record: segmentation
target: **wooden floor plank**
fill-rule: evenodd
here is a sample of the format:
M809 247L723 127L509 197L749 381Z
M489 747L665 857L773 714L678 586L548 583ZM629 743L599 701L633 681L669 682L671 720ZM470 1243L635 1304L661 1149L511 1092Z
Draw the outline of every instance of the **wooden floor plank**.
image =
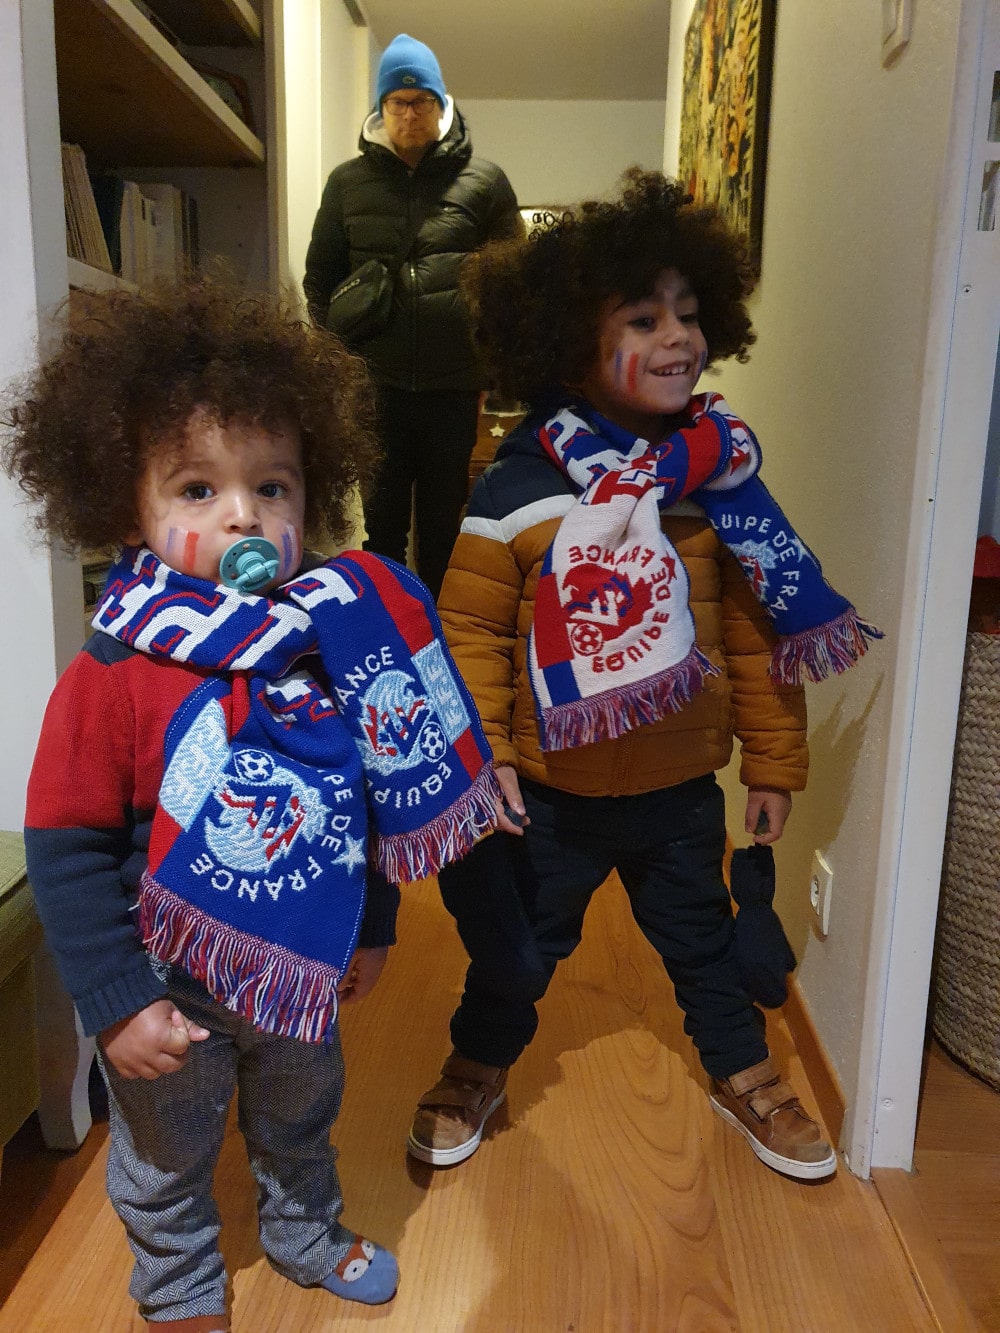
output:
M926 1299L943 1333L981 1333L984 1327L968 1307L961 1288L933 1226L924 1212L919 1192L914 1188L915 1178L911 1173L896 1169L878 1169L873 1172L873 1180L907 1253Z
M993 1333L1000 1329L1000 1094L956 1063L935 1041L928 1048L916 1135L912 1186L924 1214L946 1257L951 1272L966 1303L983 1328Z
M935 1041L930 1043L925 1060L916 1135L916 1149L952 1151L975 1155L990 1155L1000 1151L1000 1094L956 1062Z
M406 890L397 945L378 990L343 1018L348 1087L336 1133L346 1205L344 1220L398 1252L402 1275L399 1294L388 1307L368 1309L340 1302L321 1290L301 1291L271 1271L259 1250L248 1167L238 1133L228 1133L217 1173L225 1257L232 1276L234 1333L331 1333L377 1325L383 1333L839 1333L873 1329L918 1333L935 1328L900 1244L872 1187L842 1171L833 1182L809 1186L780 1177L758 1164L741 1137L711 1114L705 1084L658 961L631 921L620 886L612 882L595 899L579 951L561 968L543 1004L539 1034L510 1077L508 1105L495 1117L480 1153L458 1168L438 1172L406 1158L405 1138L415 1098L434 1081L447 1048L447 1022L460 990L465 956L432 883ZM96 1152L27 1258L22 1253L0 1319L0 1333L115 1333L134 1326L126 1290L131 1257L104 1193L102 1146ZM811 1101L781 1018L769 1027L773 1049Z

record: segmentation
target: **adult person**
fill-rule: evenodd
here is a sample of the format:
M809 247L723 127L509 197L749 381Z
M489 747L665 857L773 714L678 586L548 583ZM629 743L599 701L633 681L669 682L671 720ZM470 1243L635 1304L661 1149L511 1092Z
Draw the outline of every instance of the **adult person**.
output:
M428 46L403 33L388 45L378 67L376 107L362 125L359 156L337 166L329 177L314 224L303 286L313 319L324 324L331 295L340 282L373 257L391 267L409 228L422 216L422 222L396 277L392 314L386 327L358 347L377 383L379 425L385 457L374 494L365 501L366 549L406 562L412 508L415 512L417 572L436 597L443 579L467 495L469 462L476 436L479 394L485 382L458 292L458 273L464 257L489 240L517 236L522 226L514 191L500 167L474 155L468 126L446 89L437 59Z

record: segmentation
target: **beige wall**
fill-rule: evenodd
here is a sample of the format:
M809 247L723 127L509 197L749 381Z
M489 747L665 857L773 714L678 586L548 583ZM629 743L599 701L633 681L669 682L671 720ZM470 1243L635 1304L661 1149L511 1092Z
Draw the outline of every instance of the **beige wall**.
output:
M319 0L297 0L283 5L283 52L285 139L282 147L286 164L287 251L284 258L289 278L297 287L301 282L312 225L326 177L334 164L353 154L361 115L358 109L358 47L362 30L355 28L340 1L324 4Z
M360 126L369 107L370 36L367 28L355 26L341 0L292 0L282 5L281 56L281 85L283 89L284 135L272 150L283 155L277 192L285 223L277 229L284 238L279 263L281 280L301 296L301 285L312 227L326 180L333 167L356 154ZM362 539L364 530L359 500L353 506L355 532L349 546Z
M460 108L470 123L474 152L502 166L523 206L573 202L581 197L608 192L624 168L634 162L650 168L659 168L663 155L663 106L661 101L509 101L460 99Z
M851 1103L856 1085L883 794L897 627L900 617L934 230L951 104L959 7L950 0L921 0L909 46L889 69L880 63L880 8L862 0L819 6L807 0L789 0L778 7L761 282L752 306L759 342L748 365L727 367L717 383L758 431L765 451L764 477L805 539L821 557L828 578L886 631L886 641L846 677L809 688L813 772L778 850L780 909L800 961L800 986ZM692 0L674 0L664 167L675 171L683 39ZM809 866L814 847L825 851L834 871L831 928L825 941L814 932L808 897ZM739 845L742 835L742 793L729 773L730 829Z
M340 0L323 5L321 34L322 78L320 91L321 101L321 173L324 182L333 167L357 154L361 125L370 107L371 54L376 48L368 28L355 26Z

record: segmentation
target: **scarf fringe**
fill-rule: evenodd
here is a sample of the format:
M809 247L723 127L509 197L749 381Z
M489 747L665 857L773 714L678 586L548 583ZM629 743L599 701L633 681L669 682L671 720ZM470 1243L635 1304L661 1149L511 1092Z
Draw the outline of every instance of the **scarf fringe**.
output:
M376 836L374 853L376 864L390 882L396 884L411 883L437 874L442 867L465 856L482 836L496 827L497 819L495 802L504 798L493 768L486 764L464 794L448 808L428 823L411 832Z
M147 875L143 877L139 903L140 930L149 953L198 977L216 1000L261 1031L317 1044L331 1041L338 1011L337 983L342 975L336 968L292 953L275 944L235 929L206 914Z
M797 685L806 681L819 682L833 675L841 674L857 663L867 652L871 643L884 637L883 632L873 625L861 619L852 607L835 619L809 630L782 637L773 650L769 673L781 684Z
M542 709L539 720L540 742L543 751L557 751L617 738L641 726L656 722L669 713L677 713L700 692L707 678L718 675L720 670L696 648L692 648L681 661L650 677L586 699L577 699Z

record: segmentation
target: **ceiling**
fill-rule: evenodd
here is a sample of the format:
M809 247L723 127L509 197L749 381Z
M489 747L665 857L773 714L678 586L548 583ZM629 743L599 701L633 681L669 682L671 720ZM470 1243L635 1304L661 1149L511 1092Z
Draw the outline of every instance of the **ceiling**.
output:
M454 0L355 0L376 39L383 47L402 31L428 44L437 55L449 93L461 99L568 100L661 100L665 97L670 0L471 0L463 6Z

